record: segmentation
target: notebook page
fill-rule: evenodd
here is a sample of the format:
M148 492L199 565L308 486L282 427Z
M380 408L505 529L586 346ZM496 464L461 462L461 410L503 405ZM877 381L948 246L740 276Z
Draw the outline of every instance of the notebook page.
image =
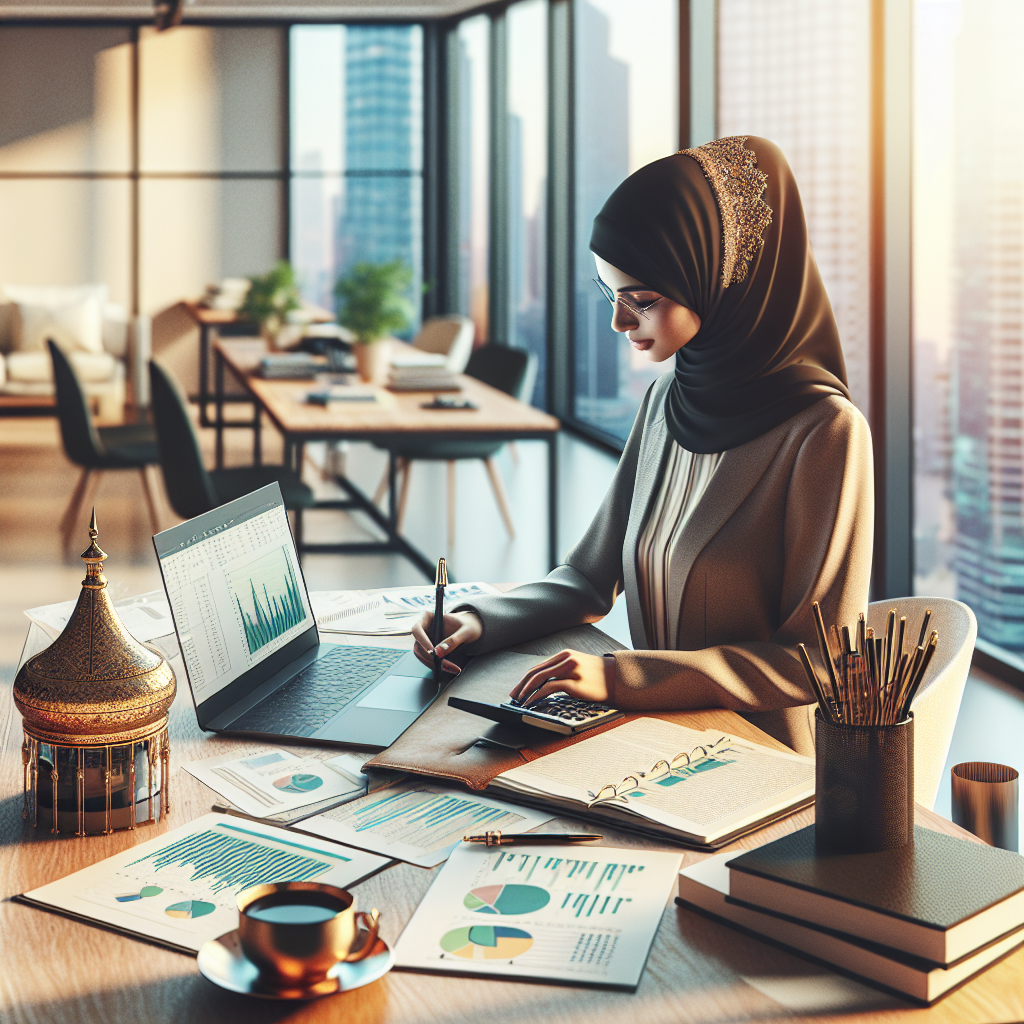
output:
M668 759L682 751L695 751L693 763L648 781L604 805L665 825L671 829L710 841L811 796L814 790L814 759L774 751L752 743L727 738L708 758L694 748L723 738L720 733L700 732L658 720L642 718L502 774L501 785L525 794L560 797L589 805L602 785L618 783L636 771L649 771L660 758Z

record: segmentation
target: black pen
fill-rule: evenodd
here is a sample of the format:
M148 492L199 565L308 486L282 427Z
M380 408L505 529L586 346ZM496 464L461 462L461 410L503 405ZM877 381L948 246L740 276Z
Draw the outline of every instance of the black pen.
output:
M438 560L435 583L435 609L432 634L432 642L435 649L440 644L444 637L444 599L445 589L448 583L445 558L441 556ZM442 682L442 659L436 655L436 649L433 653L433 680L439 689Z

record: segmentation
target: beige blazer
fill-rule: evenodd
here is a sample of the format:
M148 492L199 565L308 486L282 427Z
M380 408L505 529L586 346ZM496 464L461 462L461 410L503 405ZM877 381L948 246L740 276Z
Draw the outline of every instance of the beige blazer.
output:
M800 641L817 651L811 602L820 602L826 624L854 624L867 605L873 530L872 456L869 429L861 413L845 398L829 395L762 436L726 453L684 530L670 569L670 592L665 599L679 608L678 650L649 650L637 584L636 546L660 482L670 439L664 416L664 397L673 375L665 373L649 390L625 447L609 491L582 540L544 580L461 606L476 611L485 627L470 653L485 653L606 616L619 593L625 593L633 650L614 653L616 673L611 703L626 710L677 710L721 707L736 710L787 745L803 753L813 753L812 695L795 646Z

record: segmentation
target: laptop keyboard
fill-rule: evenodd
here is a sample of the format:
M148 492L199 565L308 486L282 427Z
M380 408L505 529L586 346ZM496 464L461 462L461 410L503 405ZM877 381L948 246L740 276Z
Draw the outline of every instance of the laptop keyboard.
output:
M388 649L340 646L304 670L290 681L231 723L232 730L283 735L311 736L401 658L405 652Z

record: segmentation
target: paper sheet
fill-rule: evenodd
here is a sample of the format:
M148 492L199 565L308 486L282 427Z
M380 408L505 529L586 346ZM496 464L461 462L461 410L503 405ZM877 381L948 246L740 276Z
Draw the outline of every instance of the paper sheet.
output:
M335 755L330 749L302 756L283 748L261 747L236 755L223 755L183 765L185 770L246 813L262 818L322 805L331 806L366 793L367 778L359 771L366 758L350 754ZM288 820L296 820L292 814Z
M429 783L409 781L397 784L303 821L301 828L322 836L425 867L432 867L444 861L465 835L494 830L509 832L527 831L551 819L551 814L515 806L488 797L449 790Z
M139 641L145 642L174 633L174 627L166 597L162 589L115 602L114 607L128 632ZM76 599L26 610L24 614L43 629L52 639L56 639L63 630L77 603Z
M546 979L631 988L637 986L664 912L681 859L679 854L600 847L543 846L497 849L463 844L453 852L396 944L396 966L442 972L496 975L506 979Z
M409 634L415 621L423 612L434 608L435 590L433 586L399 588L385 591L330 591L314 592L309 597L320 632L333 632L372 636L400 636ZM446 608L474 596L499 593L492 585L481 582L450 585L446 591Z
M250 885L287 880L313 880L346 888L386 864L387 859L261 823L209 813L192 822L25 894L25 899L196 953L205 942L237 927L238 917L235 894ZM135 835L143 837L147 830L141 829Z

